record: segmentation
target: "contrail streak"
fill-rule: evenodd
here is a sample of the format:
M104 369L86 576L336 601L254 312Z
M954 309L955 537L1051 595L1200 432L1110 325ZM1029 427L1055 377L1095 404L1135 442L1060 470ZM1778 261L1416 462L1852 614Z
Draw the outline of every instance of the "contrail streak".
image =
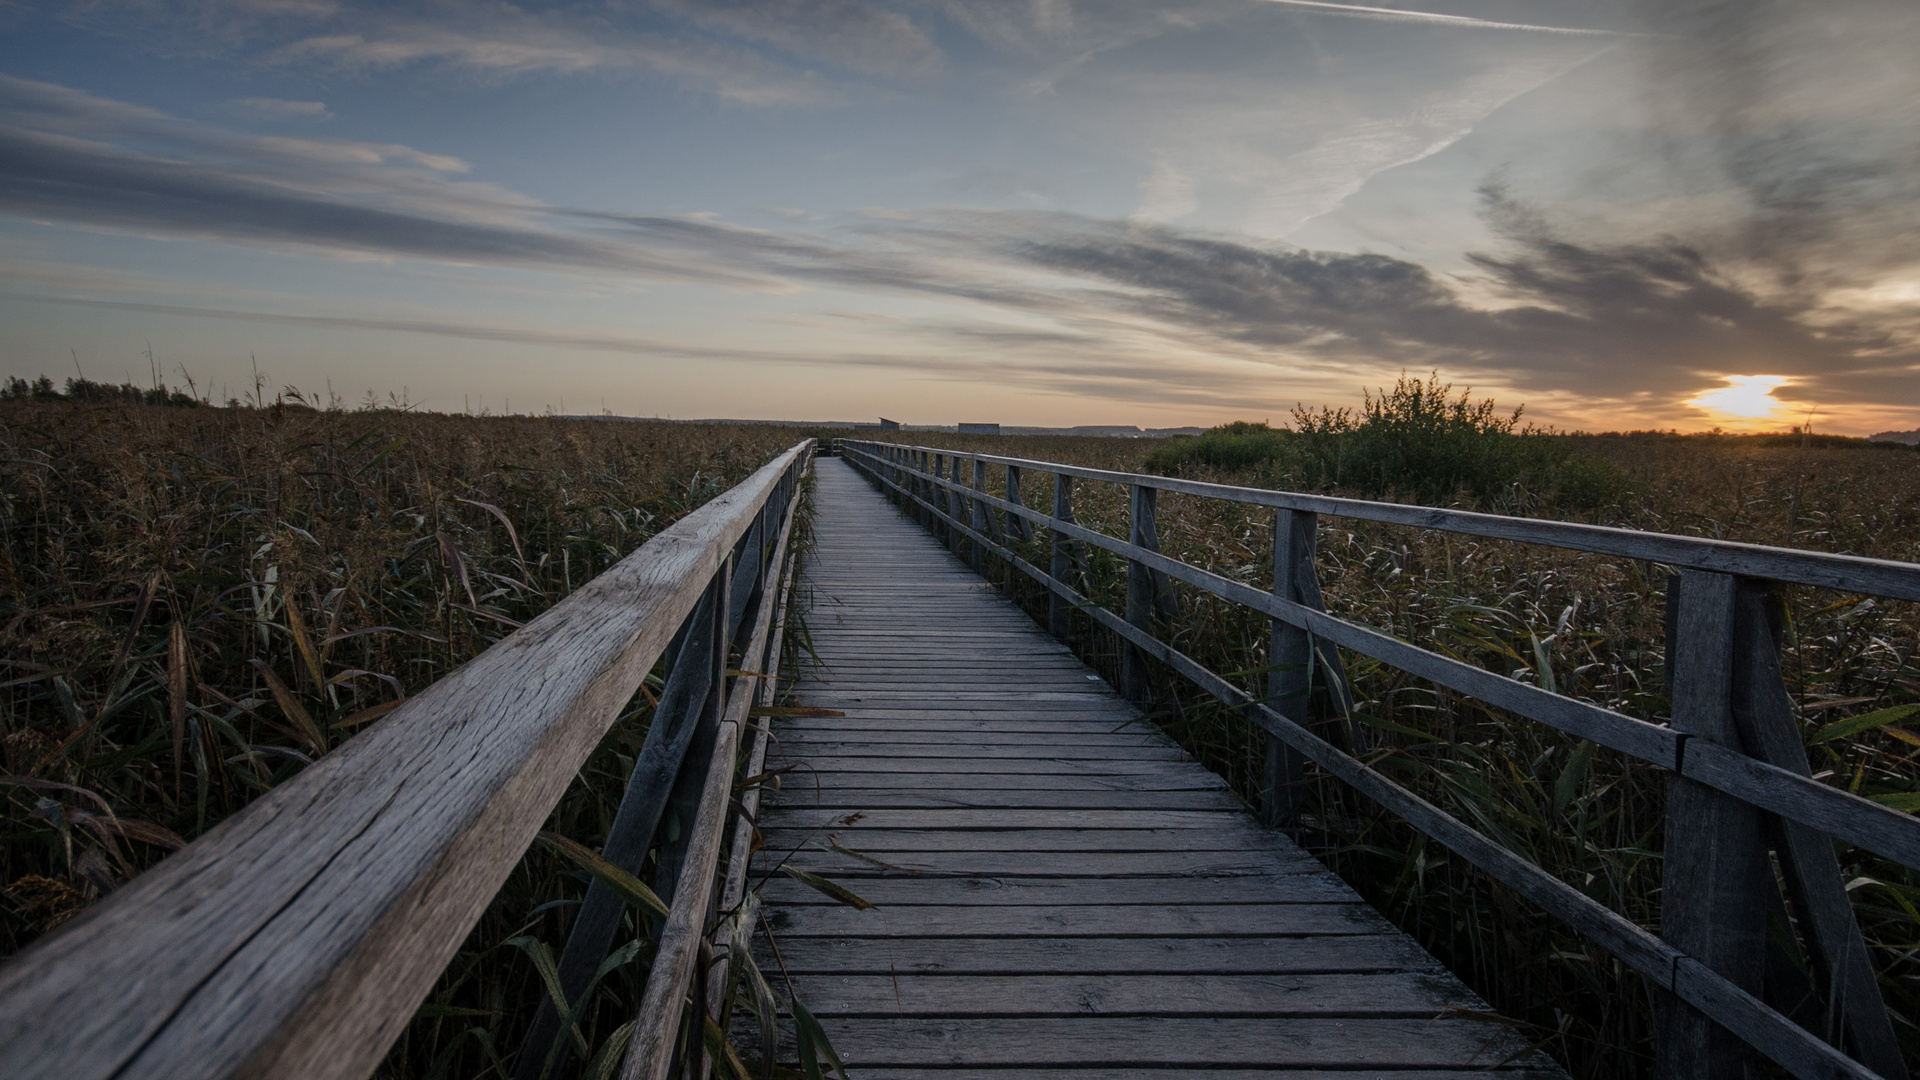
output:
M1599 36L1620 36L1618 32L1598 29L1560 27L1486 20L1466 16L1310 0L1263 0L1269 3L1320 10L1361 17L1400 21L1423 22L1477 29L1515 30L1561 34Z

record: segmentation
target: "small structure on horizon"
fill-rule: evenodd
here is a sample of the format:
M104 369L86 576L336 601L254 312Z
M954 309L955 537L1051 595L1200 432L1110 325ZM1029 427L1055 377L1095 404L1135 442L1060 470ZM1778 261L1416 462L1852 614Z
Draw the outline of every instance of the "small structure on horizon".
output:
M881 417L879 420L879 429L883 431L897 431L901 429L900 422Z
M957 434L992 435L1001 435L1000 423L958 423L957 428Z

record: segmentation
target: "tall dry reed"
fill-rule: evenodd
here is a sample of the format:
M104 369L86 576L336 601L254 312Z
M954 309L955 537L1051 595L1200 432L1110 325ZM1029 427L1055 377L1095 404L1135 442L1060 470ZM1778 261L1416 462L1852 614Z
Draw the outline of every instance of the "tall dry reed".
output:
M285 402L262 408L170 408L122 403L94 404L31 398L0 403L0 739L6 758L6 842L0 846L0 955L11 954L350 738L355 731L490 645L806 434L782 428L319 410ZM470 1077L508 1067L544 990L539 968L560 946L586 881L578 870L538 847L517 867L380 1071L384 1077ZM562 799L545 828L599 847L651 715L645 692L634 699ZM637 1006L649 955L644 927L632 925L630 962L609 974L579 1030L595 1054Z

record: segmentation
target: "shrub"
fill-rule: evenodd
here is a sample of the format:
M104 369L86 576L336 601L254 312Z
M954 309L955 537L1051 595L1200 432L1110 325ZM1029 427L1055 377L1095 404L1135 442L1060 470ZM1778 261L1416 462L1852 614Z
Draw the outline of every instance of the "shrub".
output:
M1341 486L1371 497L1397 497L1444 505L1463 494L1510 511L1543 499L1570 508L1593 508L1619 498L1624 478L1611 464L1583 454L1567 437L1520 423L1522 408L1504 414L1491 398L1474 401L1469 390L1453 398L1451 384L1442 384L1436 374L1425 381L1401 375L1393 388L1367 393L1360 411L1324 408L1317 413L1296 406L1292 466L1307 486Z
M1242 422L1219 425L1197 436L1177 436L1148 455L1145 466L1150 470L1166 475L1184 471L1196 465L1225 471L1244 471L1273 463L1284 455L1292 433L1284 429L1274 429L1264 422Z
M1544 502L1565 509L1593 509L1618 501L1625 489L1625 476L1617 467L1589 453L1570 437L1520 423L1522 409L1503 414L1491 398L1474 401L1469 390L1457 396L1434 375L1425 381L1401 375L1393 388L1366 393L1360 410L1323 408L1316 413L1296 405L1292 430L1251 422L1229 422L1197 436L1176 438L1148 453L1145 468L1167 476L1213 469L1281 487L1344 489L1369 498L1398 498L1443 506L1464 497L1507 512L1536 512Z

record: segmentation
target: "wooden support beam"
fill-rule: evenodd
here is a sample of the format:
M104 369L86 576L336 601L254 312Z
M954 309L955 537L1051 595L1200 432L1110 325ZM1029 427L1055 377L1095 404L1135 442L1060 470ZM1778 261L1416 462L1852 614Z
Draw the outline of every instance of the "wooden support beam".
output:
M1661 913L1662 939L1753 996L1762 993L1766 944L1764 891L1775 887L1767 863L1760 811L1681 775L1669 777ZM1694 741L1736 748L1741 744L1732 712L1737 581L1732 575L1684 570L1678 588L1677 636L1666 643L1674 676L1672 726ZM1660 993L1656 1019L1656 1071L1663 1080L1745 1080L1754 1062L1745 1042L1672 994Z
M1007 502L1024 506L1022 487L1022 469L1018 466L1010 465L1006 467L1005 487ZM1008 514L1006 524L1007 532L1011 537L1023 541L1031 539L1032 531L1026 519L1016 514Z
M1055 581L1069 582L1072 565L1071 540L1056 530L1049 530L1049 574ZM1073 477L1064 473L1056 473L1054 479L1052 518L1069 523L1073 520L1072 497ZM1070 633L1069 616L1071 608L1065 599L1056 591L1049 591L1048 631L1058 640L1066 640Z
M1153 632L1156 584L1152 569L1140 561L1128 559L1126 576L1126 621L1150 636ZM1130 543L1154 552L1158 550L1156 519L1156 489L1137 484L1130 487ZM1151 692L1147 676L1146 654L1130 644L1122 644L1121 694L1137 704L1150 700Z
M1767 826L1805 942L1815 990L1827 1004L1826 1017L1838 1020L1838 1030L1814 1030L1889 1080L1907 1080L1908 1073L1847 892L1831 838L1808 826L1768 813ZM1767 583L1743 578L1737 587L1731 711L1745 750L1755 758L1806 777L1812 773L1782 674L1778 646L1784 615L1780 601Z
M968 499L969 514L968 522L975 531L998 540L997 531L984 502L978 499ZM971 476L971 487L978 491L985 491L986 463L975 457L972 461ZM970 545L970 562L975 572L983 572L985 553L978 544Z
M668 797L666 815L655 838L657 844L654 890L669 905L682 883L682 871L691 839L693 818L702 800L702 784L711 758L721 713L725 705L728 681L725 672L730 665L729 646L725 629L717 626L714 640L704 652L709 668L708 690L696 718L692 739ZM716 598L722 611L730 607L730 573L723 571L716 583L718 590Z
M674 659L601 855L628 872L638 875L658 828L675 781L712 696L713 654L720 639L715 627L715 609L723 582L716 577L692 615ZM559 961L560 980L567 1000L574 1001L583 993L596 967L605 958L626 915L627 902L597 879L590 884ZM515 1080L539 1080L558 1030L558 1013L549 997L544 998L522 1047Z

